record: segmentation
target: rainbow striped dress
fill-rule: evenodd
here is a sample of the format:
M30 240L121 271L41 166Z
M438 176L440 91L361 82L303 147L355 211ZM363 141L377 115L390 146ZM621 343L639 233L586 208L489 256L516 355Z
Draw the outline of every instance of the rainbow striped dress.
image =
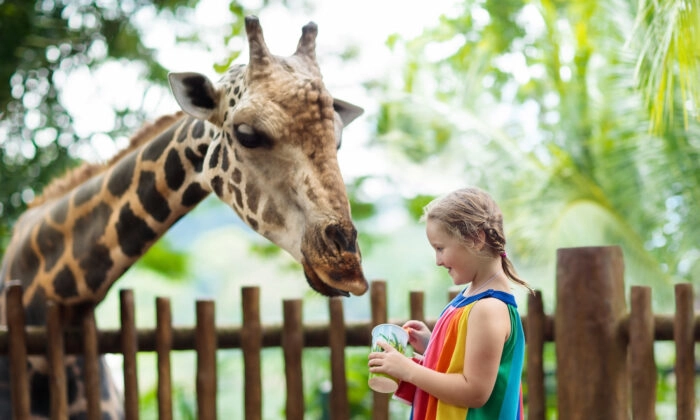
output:
M437 321L423 359L423 365L439 372L455 373L463 371L464 347L467 332L468 316L476 301L488 297L497 298L508 305L511 323L511 334L505 343L493 392L485 405L479 408L463 408L444 403L420 389L416 389L411 412L411 420L510 420L523 419L521 379L524 358L525 340L524 333L514 296L511 294L491 289L467 298L461 293L448 304Z

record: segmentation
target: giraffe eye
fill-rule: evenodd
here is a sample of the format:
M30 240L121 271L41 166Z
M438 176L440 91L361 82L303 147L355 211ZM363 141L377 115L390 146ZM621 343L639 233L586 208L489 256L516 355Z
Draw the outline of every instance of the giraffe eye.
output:
M266 135L260 132L255 130L250 126L246 124L239 124L234 126L234 133L236 138L241 145L246 148L271 147L272 143Z

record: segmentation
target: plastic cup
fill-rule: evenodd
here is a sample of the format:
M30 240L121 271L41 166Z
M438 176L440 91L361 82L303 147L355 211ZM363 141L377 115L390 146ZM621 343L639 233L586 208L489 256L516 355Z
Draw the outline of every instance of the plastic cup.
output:
M408 333L402 328L393 324L379 324L372 329L372 352L379 352L384 351L376 342L383 341L389 344L400 352L405 355L408 343ZM370 372L368 382L370 388L377 392L386 393L393 393L398 387L398 380L386 374L380 373L374 373Z

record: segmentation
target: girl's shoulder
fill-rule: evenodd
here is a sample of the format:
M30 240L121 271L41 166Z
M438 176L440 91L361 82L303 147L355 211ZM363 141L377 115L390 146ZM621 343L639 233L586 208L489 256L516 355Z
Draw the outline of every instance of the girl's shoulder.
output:
M485 313L488 315L507 315L509 311L510 302L507 302L508 299L502 299L503 296L493 296L493 294L484 296L474 302L475 304L472 309L472 312L478 312Z
M476 302L469 312L469 326L478 330L491 331L495 337L503 338L504 341L508 338L511 332L511 313L510 306L499 299L495 298L484 297ZM492 334L488 333L489 337ZM480 336L484 337L481 333Z

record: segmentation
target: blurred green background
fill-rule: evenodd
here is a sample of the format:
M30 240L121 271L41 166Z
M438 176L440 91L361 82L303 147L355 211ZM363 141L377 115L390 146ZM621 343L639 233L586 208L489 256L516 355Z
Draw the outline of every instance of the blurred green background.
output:
M339 4L309 0L230 2L223 0L138 0L122 1L50 0L0 1L0 253L6 247L14 221L47 182L83 160L103 161L127 144L129 135L146 121L177 110L165 82L168 71L200 71L214 78L231 63L247 62L243 16L258 14L272 53L284 56L293 52L303 24L313 19L319 26L317 53L326 85L335 96L366 108L364 115L346 129L339 157L358 227L367 278L387 280L391 319L406 319L409 290L425 290L427 316L438 316L452 282L444 271L437 270L417 216L429 199L463 185L477 185L491 192L504 211L508 253L522 276L543 293L547 313L554 311L555 250L562 247L620 245L625 255L625 284L652 286L654 311L669 314L673 309L673 284L700 280L700 123L700 0L447 1L358 1ZM283 298L303 298L305 323L326 321L326 300L307 289L299 265L249 230L225 206L211 197L183 219L126 274L99 308L99 327L117 327L118 288L134 288L140 326L155 325L154 296L171 297L175 324L194 324L194 299L217 299L217 323L240 323L240 286L260 285L266 323L280 323ZM220 413L242 410L242 359L236 350L220 352ZM348 349L352 399L358 418L365 418L372 399L366 387L366 349ZM177 359L178 418L194 418L194 355L182 353ZM323 401L330 375L312 366L305 370L310 419L324 418ZM144 354L140 359L143 410L155 410L153 356ZM365 296L345 299L346 320L369 320L369 298ZM272 384L281 382L282 356L277 350L266 350L264 378ZM672 379L660 368L659 415L673 405ZM280 395L265 392L266 418L278 418L285 405L280 386ZM663 342L656 351L660 364L672 365L673 354ZM547 367L552 380L554 352L548 347ZM305 356L311 362L324 359L316 349ZM407 411L398 403L391 403L398 417Z

